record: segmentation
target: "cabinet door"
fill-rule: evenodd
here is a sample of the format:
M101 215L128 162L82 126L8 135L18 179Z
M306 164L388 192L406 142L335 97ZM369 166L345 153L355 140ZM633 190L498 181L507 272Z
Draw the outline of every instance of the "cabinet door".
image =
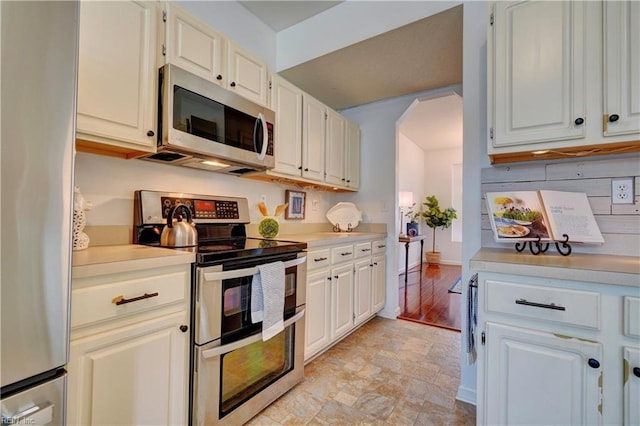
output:
M70 425L145 424L186 424L189 334L180 330L181 325L188 324L185 312L180 312L71 341L68 382L68 421Z
M355 298L354 310L355 324L359 324L371 316L372 308L372 293L373 271L373 264L370 258L366 258L355 263L355 278L354 282Z
M541 424L553 425L601 424L602 389L599 385L603 369L594 362L602 362L602 347L599 343L488 322L486 326L486 344L484 386L485 395L484 406L484 419L478 419L482 424ZM591 367L591 362L596 368Z
M346 154L345 165L345 170L346 186L353 189L359 189L360 183L360 129L358 125L347 121L346 130L345 150Z
M633 1L604 1L603 5L604 11L604 72L605 76L604 89L604 115L603 120L604 136L640 133L640 3Z
M118 2L82 2L80 8L80 25L78 79L77 124L78 139L152 152L156 144L156 85L157 77L155 52L157 20L157 11L155 2L122 1Z
M166 8L167 19L165 39L166 57L166 62L176 65L204 79L226 86L228 77L226 73L226 50L227 40L220 34L216 32L209 26L173 4L167 3Z
M309 96L303 95L303 133L302 156L302 176L306 178L318 181L324 181L325 137L326 108L322 103Z
M549 141L581 138L585 137L585 66L584 25L585 15L583 2L520 1L516 2L498 2L494 3L493 26L493 43L490 64L489 78L493 80L493 112L493 134L492 147L499 147ZM589 117L593 124L599 126L599 117Z
M353 325L353 309L354 305L353 278L353 263L348 264L331 270L332 292L331 290L332 313L333 317L332 319L331 340L339 337L350 330Z
M376 255L372 257L373 264L372 287L373 292L372 296L373 312L377 312L383 308L385 304L386 288L386 263L385 254L380 255Z
M271 107L276 113L275 140L275 165L273 170L278 172L296 176L301 176L302 162L302 92L294 86L277 75L272 75L272 86Z
M329 280L330 272L328 268L321 271L308 275L307 279L306 302L306 313L305 356L305 360L323 348L330 342L331 310L331 280Z
M633 369L640 369L640 349L626 347L623 348L624 360L624 386L623 390L624 396L624 408L623 412L625 425L640 425L640 372L636 374Z
M327 108L326 135L325 178L325 182L335 185L346 186L346 180L344 176L345 160L345 119L336 112Z
M234 43L229 42L228 69L229 75L228 88L244 97L262 105L268 106L268 69L266 63Z

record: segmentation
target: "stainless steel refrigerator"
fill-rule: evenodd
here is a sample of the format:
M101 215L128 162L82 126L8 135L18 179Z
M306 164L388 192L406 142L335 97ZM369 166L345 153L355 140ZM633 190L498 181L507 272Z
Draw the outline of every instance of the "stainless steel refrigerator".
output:
M71 239L78 37L78 2L36 1L2 1L0 5L1 45L0 173L1 269L0 275L1 321L1 386L2 424L65 424L66 366L68 355Z

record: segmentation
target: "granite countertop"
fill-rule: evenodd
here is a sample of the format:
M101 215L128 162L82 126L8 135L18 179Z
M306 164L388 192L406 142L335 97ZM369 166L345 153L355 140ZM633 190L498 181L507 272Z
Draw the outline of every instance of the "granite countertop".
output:
M490 248L481 248L472 258L470 262L470 268L476 271L495 272L509 274L534 276L544 278L560 279L637 287L640 288L640 261L639 257L575 253L568 256L562 256L556 253L536 255L525 253L519 253L513 250Z
M72 278L80 278L105 274L183 264L189 264L195 262L195 255L194 251L153 247L134 244L124 244L120 245L114 245L90 247L85 250L72 252Z

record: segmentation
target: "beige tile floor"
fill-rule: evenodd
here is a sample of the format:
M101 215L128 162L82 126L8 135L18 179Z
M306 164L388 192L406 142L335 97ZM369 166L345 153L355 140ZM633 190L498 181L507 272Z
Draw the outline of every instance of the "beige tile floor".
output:
M250 425L475 425L475 407L455 400L459 379L460 333L401 320L392 320L376 317L332 348L305 366L305 380L250 421Z

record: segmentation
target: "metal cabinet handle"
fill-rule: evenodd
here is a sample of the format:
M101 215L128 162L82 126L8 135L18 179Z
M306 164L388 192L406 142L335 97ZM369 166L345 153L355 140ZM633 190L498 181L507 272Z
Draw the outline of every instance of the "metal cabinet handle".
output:
M370 248L365 248L367 249L361 249L362 252L372 251L371 250Z
M583 124L585 120L581 117L577 118L576 118L574 122L577 125L581 125Z
M222 80L223 76L222 78L222 75L218 74L216 77L217 80Z
M343 256L351 255L354 253L350 252L345 252L340 254Z
M156 134L154 132L153 130L149 130L147 133L147 136L152 137Z
M181 325L179 328L183 333L187 331L188 330L188 326L186 325Z
M588 361L588 365L593 368L596 369L600 367L600 365L599 361L593 358L590 358Z
M619 115L617 114L611 114L610 116L609 114L608 121L611 122L615 122L619 120Z
M339 279L339 276L337 275L334 276L335 279Z
M135 297L130 299L126 299L121 295L116 297L112 299L112 303L116 305L121 305L130 303L158 296L160 294L157 292L153 293L145 293L141 296Z
M555 303L547 304L543 304L534 302L530 302L525 299L519 299L515 301L516 304L529 306L542 308L555 310L564 311L566 310L566 308L562 306L554 304Z
M632 371L635 376L640 378L640 367L634 367Z
M236 83L235 82L231 82L230 86L233 87L237 86L236 85Z
M385 245L378 245L377 248L384 248L387 246Z
M323 261L329 259L326 257L321 257L319 258L314 258L314 261L317 262Z

